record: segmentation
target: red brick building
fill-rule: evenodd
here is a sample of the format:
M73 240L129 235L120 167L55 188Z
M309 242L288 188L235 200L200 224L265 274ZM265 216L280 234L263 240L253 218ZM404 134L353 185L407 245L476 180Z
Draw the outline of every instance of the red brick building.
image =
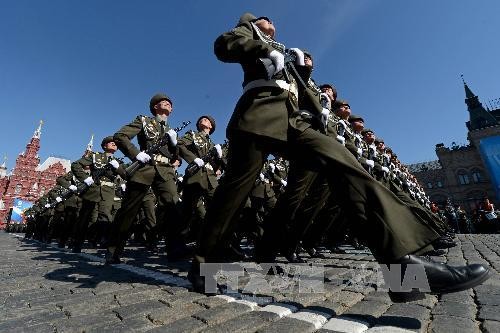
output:
M40 165L40 160L39 156L41 129L43 123L41 120L40 124L34 133L24 152L20 153L17 158L15 166L11 173L7 175L7 169L5 161L0 167L0 227L4 224L10 209L15 198L32 202L36 201L40 197L55 185L56 178L64 174L70 170L70 161L65 159L50 157Z

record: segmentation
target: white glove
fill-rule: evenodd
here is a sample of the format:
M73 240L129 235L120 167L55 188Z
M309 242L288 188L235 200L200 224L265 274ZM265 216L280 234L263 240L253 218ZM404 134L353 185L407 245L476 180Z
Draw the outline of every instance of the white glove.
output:
M222 158L222 149L220 144L216 144L214 147L216 150L219 158Z
M343 136L337 135L336 137L337 141L343 145L345 145L345 138Z
M270 162L269 166L272 172L274 173L275 172L275 168L276 168L275 164L271 163Z
M58 196L58 197L55 198L55 199L58 203L62 202L62 198Z
M323 107L327 109L331 109L331 101L329 96L325 93L320 93L320 100Z
M50 204L45 204L44 208L45 207L46 208L50 208Z
M259 176L260 180L263 181L265 180L265 177L263 173L260 173Z
M151 157L151 156L146 153L141 151L136 157L137 160L143 163L146 163L150 161Z
M374 167L374 161L372 160L367 159L366 162L366 164L372 168Z
M281 182L281 183L285 188L287 185L287 181L282 179Z
M281 71L284 67L284 55L279 52L275 50L274 50L272 51L271 51L268 57L272 62L274 66L274 72L269 75L269 79L270 78L275 74ZM269 72L268 70L268 74L270 74Z
M201 167L206 163L201 159L199 158L195 158L193 162L199 167Z
M387 167L383 166L382 169L383 172L385 173L389 173L389 169Z
M118 169L119 168L119 164L118 161L117 161L113 159L114 160L110 160L109 163L114 169Z
M126 184L124 183L123 182L120 186L123 192L124 191L126 190Z
M74 185L70 185L69 188L71 191L76 192L77 191L77 187Z
M90 177L87 177L84 181L84 183L88 186L92 186L90 185L94 184L94 182L93 178L89 176Z
M321 112L321 120L322 124L326 127L327 126L330 113L329 109L325 108L323 108Z
M182 183L183 182L183 178L181 175L179 178L178 176L178 181Z
M362 148L357 148L357 152L358 156L362 156Z
M176 132L172 129L171 129L165 133L168 135L173 146L176 146L177 144L177 132Z
M304 66L305 65L304 60L304 52L297 48L291 48L290 51L294 53L295 53L297 59L296 60L296 64L300 66Z

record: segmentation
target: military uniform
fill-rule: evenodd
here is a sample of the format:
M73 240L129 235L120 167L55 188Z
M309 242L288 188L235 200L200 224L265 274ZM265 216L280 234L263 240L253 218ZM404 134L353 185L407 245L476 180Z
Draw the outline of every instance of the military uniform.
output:
M122 208L117 212L112 228L108 250L108 256L109 262L117 261L129 234L129 230L139 211L144 197L151 186L161 209L157 216L157 222L166 224L168 229L167 236L167 251L173 252L177 248L185 245L181 236L182 222L176 185L175 172L167 156L158 153L150 157L150 161L137 170L127 182L127 188L122 203ZM134 161L139 153L146 150L165 135L170 128L166 123L156 118L141 115L115 133L114 139L118 147L124 155ZM163 98L171 101L164 95L154 95L150 103L150 109L153 113L153 106ZM177 148L170 144L169 148L171 155L177 155ZM136 136L140 148L138 148L130 141Z
M118 174L124 177L125 173L122 163L113 158L112 154L106 153L91 153L72 163L71 169L76 178L83 183L87 178L91 177L94 172L107 168L112 160L117 161L119 168L111 170L110 169L103 173L99 179L93 179L93 183L79 195L82 199L82 204L79 215L73 230L73 252L79 252L86 236L87 230L92 219L95 209L98 209L97 222L102 226L96 226L97 230L103 231L112 221L112 208L114 200L115 190L115 185L114 180ZM90 171L90 176L86 171ZM103 234L98 236L105 236Z
M214 50L219 60L226 62L236 62L241 64L244 72L244 86L251 84L250 88L245 88L228 125L227 133L231 143L228 158L228 169L225 179L216 190L213 202L207 213L200 243L189 277L197 289L201 286L200 278L197 274L197 263L208 261L219 240L223 239L234 215L244 201L263 165L268 153L278 150L284 151L287 146L292 147L288 152L296 158L310 156L330 170L327 177L331 187L345 194L342 203L346 208L353 223L363 230L372 251L378 260L394 260L427 247L438 235L419 221L403 203L370 176L357 162L350 152L334 139L314 130L310 120L304 118L298 111L297 97L294 93L294 82L287 82L283 71L274 74L270 81L265 84L267 72L259 65L258 59L268 57L272 51L281 48L274 42L263 38L256 25L251 23L251 16L246 15L234 29L216 39ZM306 92L318 113L322 111L319 95L310 92ZM404 226L399 222L406 219ZM282 79L286 82L275 82Z
M192 175L184 175L183 180L183 194L182 198L184 225L186 228L190 228L191 235L196 239L198 236L199 228L205 216L205 207L209 205L212 199L214 191L218 184L216 172L220 166L220 159L218 159L207 162ZM197 158L201 158L208 155L214 148L214 144L210 137L215 129L215 122L211 116L201 116L197 123L203 118L209 119L212 124L212 128L209 134L201 130L197 132L191 131L187 132L178 142L179 154L188 164L192 163Z

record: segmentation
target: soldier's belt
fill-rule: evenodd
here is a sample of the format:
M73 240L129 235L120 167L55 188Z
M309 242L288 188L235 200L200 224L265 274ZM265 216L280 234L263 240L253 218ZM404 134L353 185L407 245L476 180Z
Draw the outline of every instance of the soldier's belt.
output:
M152 156L155 162L163 164L169 164L169 159L166 157L160 154L156 154Z
M298 97L298 93L297 86L294 84L290 84L283 80L271 80L259 79L257 80L251 81L245 85L243 89L243 93L245 93L250 90L255 88L264 87L278 87L284 90L286 90L293 94L297 99Z
M113 187L116 185L112 182L106 181L100 181L100 185L102 186L106 186Z

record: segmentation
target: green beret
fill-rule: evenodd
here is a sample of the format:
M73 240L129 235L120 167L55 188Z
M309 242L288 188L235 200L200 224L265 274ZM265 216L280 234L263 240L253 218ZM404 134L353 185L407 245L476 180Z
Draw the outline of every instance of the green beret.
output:
M102 149L105 149L105 145L110 142L114 142L114 137L112 136L108 136L106 137L102 140L101 145Z

